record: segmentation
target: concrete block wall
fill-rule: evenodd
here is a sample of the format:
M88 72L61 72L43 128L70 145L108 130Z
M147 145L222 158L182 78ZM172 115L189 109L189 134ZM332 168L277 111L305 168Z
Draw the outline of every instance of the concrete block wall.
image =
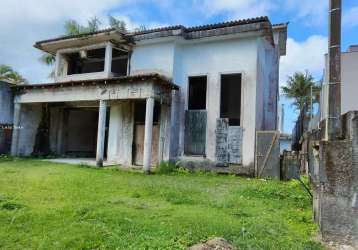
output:
M349 112L343 116L344 139L337 141L320 141L319 150L319 166L317 179L313 179L314 195L314 212L316 221L319 223L323 240L328 241L334 241L343 244L351 245L358 248L358 204L357 200L358 194L358 112Z

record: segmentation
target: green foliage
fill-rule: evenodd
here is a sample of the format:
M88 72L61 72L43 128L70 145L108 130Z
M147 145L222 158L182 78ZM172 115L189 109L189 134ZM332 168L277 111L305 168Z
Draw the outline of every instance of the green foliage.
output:
M156 167L155 172L159 174L169 174L175 172L177 170L177 166L173 163L163 161Z
M77 22L77 21L72 19L65 21L64 26L64 31L65 29L64 35L66 36L77 35L94 32L98 31L102 22L95 16L88 20L87 25L82 25ZM124 32L127 32L126 25L126 23L111 16L109 16L109 22L111 27L116 28ZM40 61L45 64L51 66L55 63L55 55L45 53L40 57ZM54 72L52 71L50 75L50 79L54 77Z
M13 68L7 65L0 65L0 80L4 80L9 81L15 84L20 84L27 83L27 80L22 77L18 72L12 69Z
M28 160L16 159L12 161L0 159L0 207L6 203L22 204L18 209L0 209L0 249L184 249L193 244L214 237L224 237L240 249L323 249L319 243L313 240L316 233L316 227L312 220L311 200L296 181L288 182L268 181L236 177L204 174L183 174L173 173L169 175L144 175L140 172L117 170L110 168L94 169L68 165L50 163L38 160Z
M119 19L112 17L114 16L109 16L109 23L112 28L116 28L118 30L122 32L127 32L126 24L123 20L119 20Z
M313 98L314 103L319 101L318 94L319 96L320 87L316 85L313 76L307 71L304 73L300 72L296 72L293 76L290 76L287 82L287 86L282 86L282 90L285 96L294 100L293 104L298 110L302 110L305 105L310 105L311 95L311 87L314 95Z

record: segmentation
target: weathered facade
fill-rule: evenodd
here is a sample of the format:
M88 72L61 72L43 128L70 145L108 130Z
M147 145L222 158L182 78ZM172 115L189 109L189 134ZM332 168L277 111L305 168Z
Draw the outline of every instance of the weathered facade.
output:
M56 55L55 84L35 84L16 88L14 122L21 128L14 132L12 155L29 155L37 151L41 153L47 151L61 155L96 157L99 166L103 160L124 165L144 165L145 170L162 161L209 162L214 166L233 167L237 172L251 175L255 175L255 159L256 131L277 131L277 114L279 59L286 52L287 24L272 25L266 17L189 28L181 26L175 26L125 34L114 29L110 29L83 35L57 38L36 43L35 47L52 54ZM40 137L47 133L46 139Z
M11 89L12 83L7 82L3 81L0 81L0 154L7 154L10 152L11 140L12 131L13 125L12 126L13 120L13 93Z

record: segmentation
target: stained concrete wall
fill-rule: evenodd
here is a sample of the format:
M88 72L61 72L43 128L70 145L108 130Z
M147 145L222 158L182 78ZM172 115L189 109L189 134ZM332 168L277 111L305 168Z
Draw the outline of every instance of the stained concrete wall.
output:
M110 113L108 141L107 160L110 162L121 164L125 166L131 166L133 163L133 154L134 122L134 101L123 101L121 102L111 102ZM158 162L164 161L168 161L170 157L170 143L171 137L170 132L171 128L170 124L171 118L171 108L166 104L162 104L160 111L160 121L159 119L160 126L158 152Z
M13 94L10 87L12 85L8 83L0 81L0 124L12 124L13 122Z
M134 106L132 101L124 101L120 102L111 104L109 126L108 143L107 156L107 160L111 162L116 162L123 165L128 166L132 165L132 150L134 131Z
M316 221L319 223L323 239L326 241L334 241L343 244L348 244L358 248L358 204L357 200L358 196L358 112L350 112L343 116L343 121L344 139L337 141L328 141L318 140L315 134L310 135L311 140L320 143L314 147L319 149L319 161L317 167L317 157L314 150L308 156L314 159L309 159L309 164L310 174L314 189L314 212Z
M176 58L174 66L174 81L181 86L181 100L179 118L181 122L180 127L179 155L183 155L184 143L184 111L187 106L187 89L189 76L207 75L207 108L208 116L206 146L206 157L212 161L216 161L216 137L214 136L216 132L216 121L220 116L220 74L237 73L242 73L242 126L244 127L243 140L243 165L254 165L255 124L255 116L256 104L255 100L256 92L256 71L257 49L257 38L243 38L239 40L233 39L214 41L204 41L200 43L190 43L182 44L176 48Z
M41 120L42 110L41 104L21 104L21 109L19 125L18 129L19 131L19 135L17 143L17 150L16 155L21 156L30 156L33 152L35 143L36 135L37 130L39 126Z
M258 76L257 85L257 97L256 95L257 106L256 115L257 113L256 121L256 125L258 130L277 130L278 110L279 76L279 47L273 47L271 43L265 39L260 39L258 45L258 68L257 72Z
M10 152L11 142L12 127L13 121L13 94L10 87L11 86L9 83L0 81L0 154L6 154Z
M189 76L206 75L208 80L207 85L207 104L208 118L206 142L206 158L212 161L216 161L216 119L220 117L220 74L242 73L242 126L244 130L243 135L242 164L248 166L254 167L255 151L255 129L276 129L277 115L278 69L279 52L278 48L273 46L265 39L254 35L242 37L238 36L230 36L218 38L205 38L198 40L185 40L178 38L162 39L163 42L155 41L140 41L134 48L131 60L131 74L153 71L162 73L173 79L175 83L181 87L178 98L173 98L171 112L179 115L172 116L171 125L171 141L170 158L175 159L184 155L184 112L187 107L187 89Z

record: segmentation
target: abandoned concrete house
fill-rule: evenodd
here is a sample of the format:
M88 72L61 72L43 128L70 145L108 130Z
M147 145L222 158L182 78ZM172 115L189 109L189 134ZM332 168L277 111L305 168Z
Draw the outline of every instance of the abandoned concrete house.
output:
M70 157L81 157L96 158L98 165L108 162L127 166L142 165L146 171L162 161L175 161L188 159L211 162L218 166L229 166L238 172L255 175L255 159L256 131L278 131L277 125L279 60L286 52L287 24L272 25L267 17L249 19L195 27L174 26L135 32L122 33L114 28L76 36L68 36L37 42L34 47L56 56L55 83L22 85L15 88L14 107L14 128L11 155L54 154Z

